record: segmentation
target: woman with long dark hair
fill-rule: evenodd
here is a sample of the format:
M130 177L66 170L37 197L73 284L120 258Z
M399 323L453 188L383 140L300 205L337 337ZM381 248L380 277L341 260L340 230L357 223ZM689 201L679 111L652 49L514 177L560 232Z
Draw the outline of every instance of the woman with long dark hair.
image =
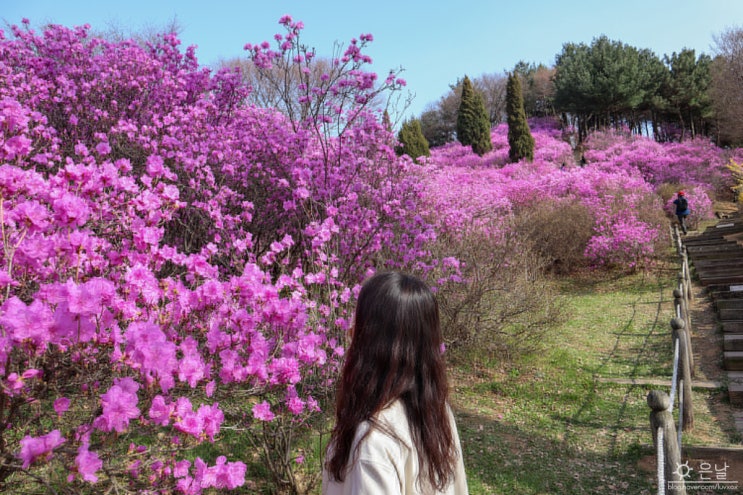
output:
M418 495L463 495L468 493L460 443L454 419L448 403L448 387L442 345L438 305L433 293L425 283L417 278L397 272L387 272L374 275L363 283L358 299L351 342L339 382L336 403L336 423L331 436L323 477L323 495Z

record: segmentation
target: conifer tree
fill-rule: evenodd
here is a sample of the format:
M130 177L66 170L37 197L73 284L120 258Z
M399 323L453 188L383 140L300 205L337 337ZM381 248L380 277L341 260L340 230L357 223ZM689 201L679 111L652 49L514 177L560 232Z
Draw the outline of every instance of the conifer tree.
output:
M509 155L510 162L517 162L523 159L533 161L535 141L530 131L526 117L520 81L517 73L511 73L508 78L507 87L506 105L508 129Z
M460 143L464 145L471 145L472 151L481 156L492 149L492 145L490 133L490 124L485 106L482 97L474 88L469 78L465 76L462 86L462 94L457 116L457 137Z
M414 160L421 156L430 156L429 144L422 132L421 122L417 119L413 119L403 123L401 129L398 134L398 138L400 145L395 149L398 155L406 154Z

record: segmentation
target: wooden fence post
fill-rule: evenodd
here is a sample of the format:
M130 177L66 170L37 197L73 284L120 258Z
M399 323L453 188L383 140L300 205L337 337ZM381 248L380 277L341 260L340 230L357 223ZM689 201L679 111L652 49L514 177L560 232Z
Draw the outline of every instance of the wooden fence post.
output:
M695 299L692 288L690 268L687 251L684 249L681 255L682 259L682 268L684 276L685 281L686 295L688 301L692 301Z
M687 343L687 333L684 328L685 323L683 319L673 318L671 321L673 341L679 340L679 347L678 380L682 382L683 397L681 402L682 406L682 431L689 431L693 429L694 421L692 399L692 382L689 357L690 353L690 349Z
M688 310L688 306L683 296L684 290L674 289L673 293L674 297L674 308L677 308L676 313L676 318L680 317L684 323L685 335L685 342L688 353L687 357L690 371L692 376L694 375L694 358L692 353L691 334L691 328L690 315ZM673 326L673 320L672 322L672 328Z
M677 252L680 256L683 252L683 245L678 227L674 226L675 237L676 241L676 246Z
M663 430L664 476L668 489L665 493L672 495L685 495L684 477L680 474L681 452L677 441L676 432L673 416L670 410L671 403L668 395L662 391L652 390L647 397L647 402L651 410L650 417L650 423L653 435L653 441L657 452L658 442L658 432L659 428Z

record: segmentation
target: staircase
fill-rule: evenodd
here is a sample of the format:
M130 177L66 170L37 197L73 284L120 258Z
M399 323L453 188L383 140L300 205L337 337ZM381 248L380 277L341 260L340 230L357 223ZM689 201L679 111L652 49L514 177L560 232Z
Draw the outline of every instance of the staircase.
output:
M743 407L743 215L737 214L709 227L697 235L684 237L683 242L696 279L704 288L713 304L723 335L723 366L727 373L729 398L732 405ZM743 428L743 416L738 427L740 432Z

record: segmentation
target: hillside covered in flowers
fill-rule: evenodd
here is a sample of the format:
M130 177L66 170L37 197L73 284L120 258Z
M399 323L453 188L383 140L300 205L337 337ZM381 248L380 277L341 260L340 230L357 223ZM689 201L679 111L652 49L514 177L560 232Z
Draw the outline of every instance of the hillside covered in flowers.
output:
M322 433L359 283L375 270L400 269L418 273L438 289L445 309L469 302L465 299L483 266L504 274L500 283L528 283L573 269L634 270L649 266L667 244L671 194L684 187L693 209L692 222L712 217L714 200L729 197L733 181L726 164L741 155L701 140L661 144L625 132L598 132L584 142L586 166L578 164L567 131L548 119L529 122L537 144L534 162L508 163L507 127L492 129L493 151L480 157L455 142L435 149L421 164L395 154L396 141L374 101L406 84L394 74L379 81L362 49L373 37L362 34L317 80L310 77L316 60L299 43L302 24L285 16L273 50L268 42L245 46L257 68L268 71L279 63L294 68L299 81L284 108L260 108L246 103L251 88L238 70L201 68L193 48L181 49L177 37L168 34L150 45L93 38L88 27L49 26L39 33L24 24L0 33L0 339L0 488L65 487L59 492L98 493L117 487L192 494L208 490L249 489L255 481L247 466L256 456L268 465L275 483L302 492L322 456L302 451L297 440ZM454 349L474 342L451 311L446 341ZM233 451L236 440L251 449Z

